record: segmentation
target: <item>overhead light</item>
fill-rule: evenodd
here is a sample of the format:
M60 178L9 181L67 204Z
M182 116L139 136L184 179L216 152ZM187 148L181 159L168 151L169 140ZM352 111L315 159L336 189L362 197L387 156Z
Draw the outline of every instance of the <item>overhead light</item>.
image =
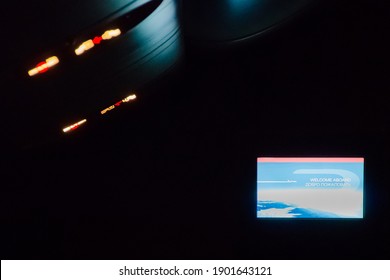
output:
M84 119L76 123L64 128L63 131L65 133L67 133L68 132L76 129L87 121L88 120Z
M50 57L44 61L41 62L36 65L36 67L28 71L28 75L31 76L33 76L37 74L43 73L47 71L52 67L59 63L59 61L58 57L54 56Z
M115 108L115 105L113 105L101 111L101 113L102 115L109 111L110 111Z
M76 55L80 55L84 53L86 51L92 48L103 40L108 40L114 37L116 37L120 35L121 33L120 29L115 29L113 30L108 30L104 32L101 36L97 36L82 43L75 51Z
M80 55L85 52L85 51L90 49L94 47L94 44L92 40L88 40L84 42L75 50L76 55Z
M108 30L101 36L103 40L108 40L112 38L112 37L116 37L120 35L121 33L120 29L116 29L114 30Z
M128 102L132 100L135 100L136 99L136 95L134 94L131 95L123 99L122 98L122 102Z

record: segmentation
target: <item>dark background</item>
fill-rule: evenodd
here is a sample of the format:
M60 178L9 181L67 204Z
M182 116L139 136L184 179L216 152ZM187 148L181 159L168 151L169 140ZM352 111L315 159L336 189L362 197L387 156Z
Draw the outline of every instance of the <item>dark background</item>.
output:
M0 254L2 258L31 259L194 259L374 259L389 258L389 200L388 177L390 149L388 59L389 12L384 1L359 1L338 1L337 5L323 2L308 12L273 32L240 44L211 47L195 41L184 32L186 57L180 70L143 89L147 97L93 126L83 128L68 137L44 139L25 135L19 129L24 116L23 109L33 107L34 103L22 104L21 97L30 89L19 81L16 72L2 70L2 82L14 87L2 87L3 111L2 179L1 188L1 241ZM256 158L260 156L356 156L365 158L365 217L361 220L256 220ZM16 46L7 41L4 52L15 53ZM27 51L19 54L16 64L30 55ZM24 19L17 20L16 26L32 17L24 14ZM8 14L3 20L8 26L13 17ZM26 40L12 34L15 42ZM184 22L184 30L192 23Z

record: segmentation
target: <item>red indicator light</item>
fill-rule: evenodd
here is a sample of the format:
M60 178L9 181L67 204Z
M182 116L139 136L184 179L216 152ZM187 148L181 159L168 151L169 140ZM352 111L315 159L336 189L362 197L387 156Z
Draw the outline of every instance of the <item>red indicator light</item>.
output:
M36 67L39 73L43 73L47 71L48 71L48 67L46 62L44 61L41 62L36 65Z
M104 39L100 36L96 36L93 40L93 43L96 44L100 44L100 42Z

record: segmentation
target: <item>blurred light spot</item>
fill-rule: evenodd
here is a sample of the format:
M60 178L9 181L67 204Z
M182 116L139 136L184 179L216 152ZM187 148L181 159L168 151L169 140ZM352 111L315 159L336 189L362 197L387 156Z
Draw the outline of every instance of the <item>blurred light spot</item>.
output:
M128 102L132 100L135 100L136 99L136 95L134 94L131 95L123 99L122 98L122 102Z
M28 75L31 76L33 76L37 74L43 73L47 71L52 67L59 63L59 59L55 56L52 56L44 61L37 64L36 67L28 71Z
M109 30L105 32L103 32L105 33L101 36L103 40L108 40L112 38L112 37L116 37L120 35L121 33L120 29L117 29L113 30Z
M80 55L84 53L85 51L90 49L94 47L94 44L92 40L88 40L84 42L75 50L76 55Z
M121 105L123 103L129 102L136 99L136 95L134 94L133 94L129 96L116 103L105 109L100 112L103 115L109 111L110 111Z
M87 120L85 119L82 120L76 123L64 128L63 131L65 133L66 133L73 130L77 129L80 125L84 124Z
M116 37L120 35L121 33L120 29L115 29L113 30L109 30L104 32L102 36L95 36L94 39L90 39L82 43L75 51L76 55L80 55L84 53L86 51L94 47L96 43L97 44L101 44L99 43L103 40L108 40L114 37Z
M96 44L100 44L100 43L102 39L102 37L98 36L97 36L93 39L93 43Z

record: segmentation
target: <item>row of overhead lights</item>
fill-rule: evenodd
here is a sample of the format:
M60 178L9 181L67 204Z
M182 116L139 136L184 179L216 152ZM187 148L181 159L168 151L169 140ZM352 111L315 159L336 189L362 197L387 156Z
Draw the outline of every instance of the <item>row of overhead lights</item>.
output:
M111 38L119 36L121 33L120 29L116 29L114 30L109 30L105 32L100 36L97 36L93 38L95 39L90 39L82 43L75 51L76 55L80 55L84 53L86 51L92 48L103 40L110 40Z
M114 109L124 103L127 103L135 100L137 95L133 94L131 95L130 95L116 103L112 105L101 111L100 112L101 116L102 115ZM87 119L82 119L81 121L77 122L66 127L61 130L65 133L75 130L87 122Z
M87 40L78 46L74 51L77 56L81 55L92 48L96 45L100 44L102 40L109 40L118 36L122 33L120 29L106 30L101 36L96 36L92 39ZM44 61L40 62L33 68L28 71L28 75L31 77L40 74L44 73L52 68L61 62L57 56L51 56ZM136 95L132 94L123 99L116 103L100 111L100 114L103 115L121 105L121 104L130 102L136 99ZM62 129L63 132L66 133L76 130L87 122L87 119L83 119Z
M78 56L82 54L86 51L92 48L96 45L100 44L102 40L109 40L118 36L122 33L120 29L114 29L112 30L108 30L104 32L101 36L96 36L92 39L85 41L74 50L75 54ZM40 62L33 68L28 71L28 75L30 76L34 76L38 74L44 73L56 65L60 62L59 58L57 56L53 56L48 58L44 61Z

